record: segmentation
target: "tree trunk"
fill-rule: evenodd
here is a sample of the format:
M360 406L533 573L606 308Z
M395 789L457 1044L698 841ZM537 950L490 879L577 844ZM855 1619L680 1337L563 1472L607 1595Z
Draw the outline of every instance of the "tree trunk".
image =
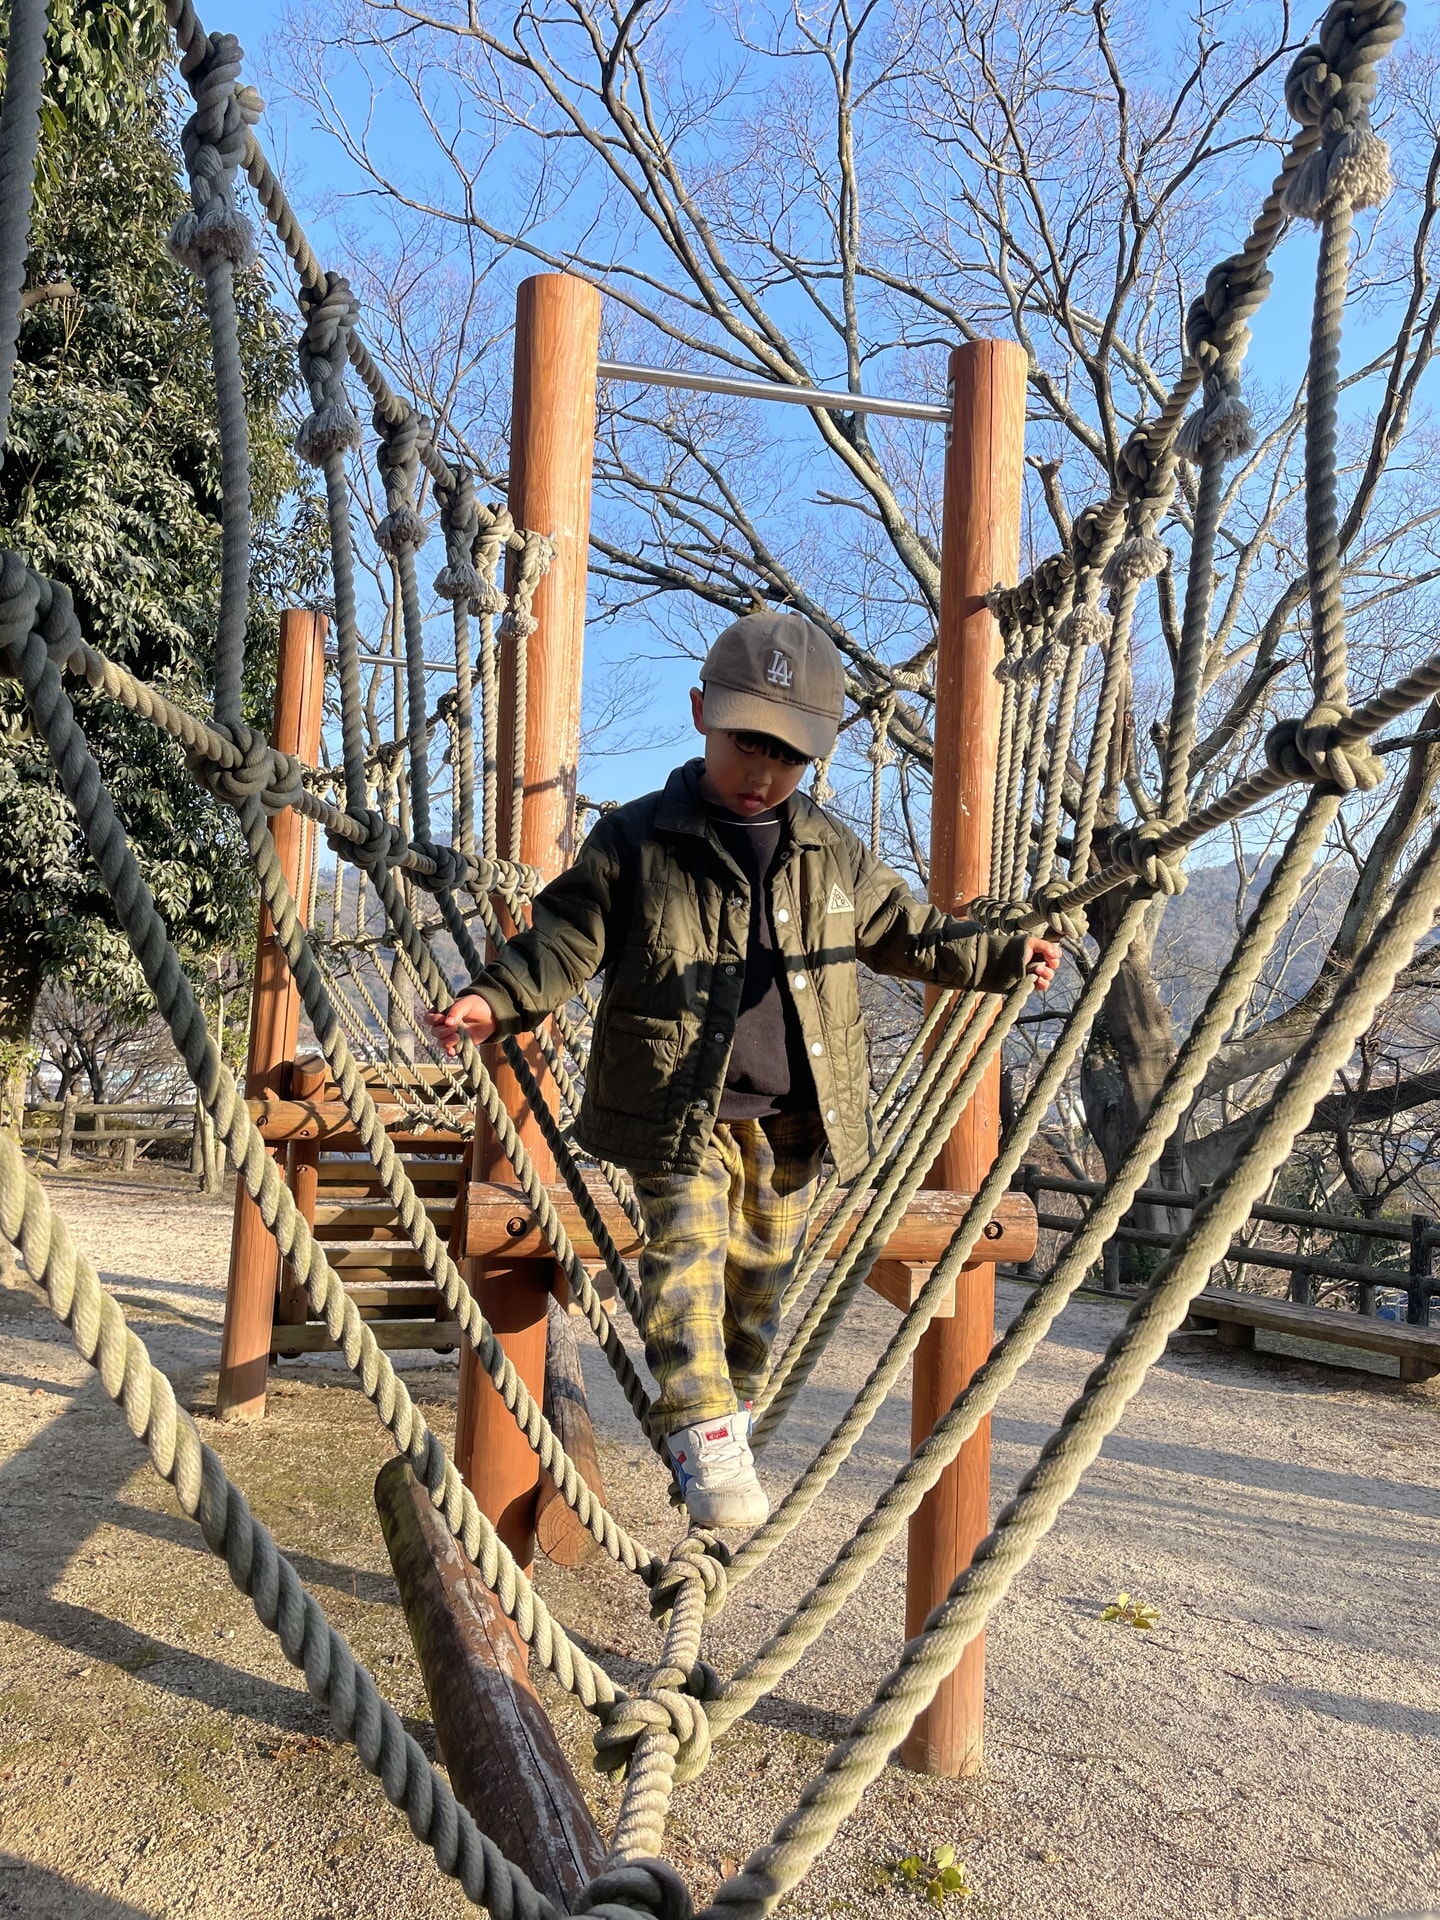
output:
M0 940L0 1128L19 1136L23 1118L26 1089L32 1062L32 1035L35 1011L42 984L42 972L32 956L16 950L9 941ZM0 905L0 920L6 909Z
M1171 1018L1157 990L1150 961L1158 909L1120 968L1095 1023L1081 1063L1081 1092L1087 1126L1103 1157L1107 1176L1114 1175L1148 1113L1177 1052ZM1123 1285L1144 1285L1156 1259L1154 1250L1121 1243L1116 1244L1107 1270ZM1179 1188L1186 1186L1182 1133L1178 1129L1150 1176L1150 1184ZM1179 1232L1185 1217L1163 1206L1136 1205L1124 1218L1126 1224L1171 1234ZM1091 911L1093 932L1102 944L1111 936L1114 917L1125 902L1119 891L1093 904Z

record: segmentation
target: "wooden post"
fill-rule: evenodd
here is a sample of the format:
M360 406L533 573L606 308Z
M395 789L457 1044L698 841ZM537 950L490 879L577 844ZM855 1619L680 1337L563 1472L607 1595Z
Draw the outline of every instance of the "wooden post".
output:
M216 1410L221 1418L260 1418L263 1414L280 1258L274 1240L242 1183L237 1188ZM283 1094L297 1043L300 1003L266 910L260 907L246 1079L247 1098ZM309 611L287 610L281 616L272 744L313 764L318 756L322 717L326 617ZM315 855L315 826L289 808L270 822L279 862L303 922L307 910L309 869Z
M568 1455L594 1493L603 1501L604 1487L576 1338L569 1310L552 1295L548 1307L546 1374L543 1411ZM552 1479L545 1475L539 1486L535 1521L538 1545L552 1563L571 1568L587 1566L602 1552L600 1544L564 1500Z
M312 1230L315 1226L320 1148L317 1140L292 1142L286 1149L288 1184L298 1212ZM304 1285L293 1270L293 1263L287 1258L283 1264L279 1294L274 1317L281 1324L304 1324L308 1314L308 1296ZM324 1090L328 1071L324 1057L311 1055L293 1062L288 1077L291 1098L303 1101L318 1098Z
M571 864L573 847L600 311L598 291L570 276L546 274L522 282L517 297L508 505L517 527L554 539L555 557L532 602L537 628L528 638L520 858L549 878ZM462 1351L456 1438L456 1462L479 1503L523 1567L533 1560L538 1469L535 1457L467 1345ZM556 1278L552 1260L470 1264L469 1282L529 1391L538 1399L543 1394L548 1300ZM499 845L509 845L510 781L516 713L514 655L510 647L501 661ZM490 1069L543 1180L554 1179L554 1163L497 1048ZM493 1141L477 1144L476 1177L505 1179L509 1166ZM540 1085L548 1087L548 1076L532 1041L526 1055Z
M73 1158L73 1145L77 1114L78 1094L73 1085L66 1093L62 1106L59 1123L56 1163L56 1171L69 1171Z
M929 898L951 912L988 889L992 812L1000 706L998 628L983 599L993 586L1017 577L1027 363L1023 350L1008 341L977 341L951 352L953 415L945 468ZM915 1635L988 1531L990 1433L987 1419L918 1510L909 1527L906 1637ZM918 1345L914 1366L911 1445L920 1444L990 1352L994 1331L994 1265L972 1268L957 1279L955 1316L933 1322ZM948 1778L977 1771L983 1759L984 1638L972 1643L900 1749L905 1765ZM1000 1067L998 1060L968 1106L932 1170L928 1185L974 1191L993 1163L999 1139Z

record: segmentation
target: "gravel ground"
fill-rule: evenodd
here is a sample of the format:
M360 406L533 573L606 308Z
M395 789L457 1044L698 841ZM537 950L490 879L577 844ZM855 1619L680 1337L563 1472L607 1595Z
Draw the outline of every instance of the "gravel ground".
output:
M928 1910L890 1871L899 1857L953 1844L973 1892L947 1910L1019 1920L1147 1920L1171 1915L1363 1916L1433 1907L1440 1884L1440 1464L1437 1390L1283 1358L1233 1356L1194 1336L1167 1355L990 1631L987 1770L972 1782L936 1782L890 1766L784 1913L886 1917ZM0 1913L73 1920L436 1916L469 1911L327 1724L160 1482L36 1295L16 1279L0 1298ZM55 1200L255 1506L420 1740L430 1742L427 1710L369 1497L389 1448L371 1410L332 1359L284 1365L262 1427L218 1427L212 1409L231 1205L88 1176L52 1184ZM774 1826L900 1650L904 1566L894 1554L778 1694L723 1743L704 1781L676 1790L671 1853L701 1897ZM757 1645L836 1550L905 1454L909 1388L897 1394L811 1524L717 1621L710 1654L723 1669ZM1006 1497L1116 1327L1115 1307L1077 1302L995 1419L995 1497ZM541 1563L541 1591L626 1681L657 1646L637 1589L607 1567L572 1576ZM798 1470L861 1381L896 1317L868 1296L764 1464L773 1491ZM663 1546L677 1524L598 1354L585 1358L612 1504L634 1530ZM453 1427L455 1366L418 1355L405 1368L413 1392L442 1434ZM1160 1609L1151 1633L1100 1621L1101 1609L1123 1589ZM583 1770L585 1717L549 1690L556 1726ZM614 1792L580 1772L603 1822Z

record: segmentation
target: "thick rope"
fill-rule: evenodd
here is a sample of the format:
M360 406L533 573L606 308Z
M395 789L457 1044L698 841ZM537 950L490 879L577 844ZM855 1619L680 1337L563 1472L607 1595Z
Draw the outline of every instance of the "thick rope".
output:
M937 1055L947 1060L953 1055L953 1045L980 1002L980 996L966 996L962 1005L953 989L939 993L897 1063L873 1110L876 1139L866 1166L832 1207L831 1202L842 1184L833 1165L818 1191L810 1211L810 1222L821 1221L819 1231L811 1238L782 1294L776 1315L782 1327L830 1252L842 1228L851 1219L875 1180L908 1133L917 1105L932 1084L932 1063ZM905 1090L905 1082L912 1068L925 1052L943 1021L944 1029L923 1063L915 1084Z
M800 1879L878 1773L1034 1554L1207 1281L1251 1207L1261 1198L1423 937L1430 932L1440 905L1440 835L1438 830L1404 880L1362 956L1254 1121L1222 1181L1200 1202L1179 1242L1163 1261L1152 1283L987 1538L881 1687L872 1706L862 1712L767 1845L751 1855L741 1873L722 1885L701 1920L746 1920L763 1915Z
M460 1881L469 1899L499 1920L557 1920L556 1909L477 1827L338 1633L208 1446L112 1296L104 1289L92 1264L79 1252L37 1180L27 1173L17 1142L0 1134L0 1233L17 1248L59 1322L70 1328L77 1352L98 1372L109 1398L122 1409L132 1434L146 1446L154 1472L172 1486L182 1511L198 1522L209 1550L225 1562L234 1586L252 1602L258 1620L278 1638L287 1660L303 1672L309 1693L328 1711L333 1734L354 1746L365 1768L380 1781L390 1803L405 1813L416 1836L431 1847L440 1871Z
M46 0L10 0L3 104L0 108L0 463L8 442L8 426L21 320L21 298L27 262L43 91L48 14Z
M803 1519L874 1419L982 1233L1088 1035L1090 1027L1141 924L1148 902L1139 896L1127 905L1114 933L1083 986L992 1167L971 1202L946 1251L844 1418L778 1507L736 1554L729 1573L732 1587L756 1571ZM1014 988L981 1047L982 1054L998 1049L1024 1002L1028 987ZM957 1114L940 1117L946 1136Z
M234 286L235 269L250 266L255 255L251 224L236 205L234 187L249 132L262 111L258 94L239 84L242 49L233 35L219 33L194 46L181 68L195 102L195 111L182 130L181 144L190 178L192 209L177 222L167 243L174 257L192 269L202 281L209 325L221 452L221 583L215 635L214 714L221 728L240 725L251 564L250 468L245 387Z
M757 1453L769 1443L840 1325L981 1079L1001 1040L987 1045L988 1033L1005 1015L991 997L967 996L895 1118L892 1133L898 1141L885 1173L866 1191L872 1168L867 1168L805 1255L800 1273L814 1273L827 1256L841 1228L859 1199L865 1203L847 1244L809 1306L782 1356L774 1363L754 1403L751 1438Z
M1113 1234L1190 1105L1216 1052L1227 1038L1292 911L1338 807L1337 797L1314 795L1204 1010L1189 1033L1130 1149L1044 1284L1035 1290L990 1355L814 1587L765 1645L735 1672L708 1713L714 1736L772 1691L825 1630L894 1541L923 1500L1031 1358Z
M562 1684L592 1710L608 1708L616 1693L606 1674L579 1651L557 1625L483 1514L360 1315L299 1212L214 1045L205 1018L142 876L42 637L36 632L18 649L21 678L37 728L45 739L123 928L224 1150L325 1325L402 1453L525 1641ZM277 933L286 938L280 915L274 914ZM244 810L264 820L256 802Z

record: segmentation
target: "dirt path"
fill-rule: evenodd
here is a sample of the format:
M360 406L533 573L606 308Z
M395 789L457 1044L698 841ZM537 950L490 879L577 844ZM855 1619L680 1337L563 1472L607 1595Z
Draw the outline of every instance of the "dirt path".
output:
M1166 1358L991 1631L988 1770L977 1782L935 1783L890 1767L785 1913L845 1917L926 1912L887 1870L902 1855L954 1843L975 1893L948 1910L1009 1920L1168 1920L1168 1915L1351 1916L1431 1907L1440 1884L1440 1395L1344 1372L1196 1349ZM449 1917L470 1910L343 1746L143 1458L63 1332L21 1281L0 1291L0 1913L70 1920ZM55 1199L254 1505L418 1737L428 1741L427 1711L369 1499L388 1446L371 1410L332 1361L286 1365L261 1428L221 1428L206 1416L213 1401L230 1204L95 1180L56 1183ZM778 1695L723 1744L705 1781L677 1791L672 1851L699 1895L768 1833L899 1652L904 1571L893 1555ZM711 1654L725 1668L762 1640L839 1545L903 1456L910 1407L898 1394L803 1541L743 1590L720 1621ZM1116 1326L1115 1309L1082 1303L1027 1373L995 1421L996 1504L1014 1485ZM657 1645L636 1589L608 1570L569 1577L541 1564L542 1591L626 1680ZM798 1471L863 1377L895 1316L867 1300L765 1464L772 1490ZM599 1355L585 1355L613 1503L635 1532L663 1544L676 1530L657 1471L639 1452ZM441 1433L453 1426L455 1368L418 1358L406 1379ZM1123 1588L1160 1608L1152 1633L1101 1623L1100 1610ZM584 1715L552 1698L561 1733L583 1767Z

